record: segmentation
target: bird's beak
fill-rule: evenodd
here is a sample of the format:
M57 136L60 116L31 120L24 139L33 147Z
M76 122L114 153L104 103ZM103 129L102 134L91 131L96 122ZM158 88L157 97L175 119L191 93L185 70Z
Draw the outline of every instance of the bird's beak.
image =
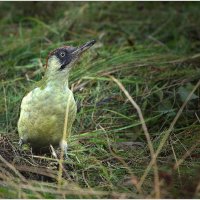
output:
M77 48L72 54L75 56L79 56L80 55L92 46L97 42L95 40L91 40L93 41L90 41L83 45L79 47L77 47Z

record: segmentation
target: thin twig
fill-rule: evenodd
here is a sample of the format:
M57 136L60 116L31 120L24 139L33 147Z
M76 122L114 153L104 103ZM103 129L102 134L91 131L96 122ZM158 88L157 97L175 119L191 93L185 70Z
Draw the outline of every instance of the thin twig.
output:
M184 161L192 152L192 150L193 152L198 145L199 145L200 141L199 139L196 144L195 144L187 151L186 152L182 157L182 158L177 161L173 168L175 169L173 170L179 169L179 167Z
M89 184L87 180L86 181L85 172L86 171L82 171L82 176L84 181L88 188L89 191L90 189L91 193L92 191L95 196L95 192ZM100 196L96 195L97 198L100 199Z
M109 75L109 76L119 87L124 93L129 100L137 111L138 114L141 122L142 126L147 142L150 152L152 161L155 156L155 154L152 142L151 143L150 135L147 128L143 115L140 108L136 102L133 99L123 85L117 79L112 76ZM156 161L154 163L154 182L155 196L156 198L160 198L160 185L159 180L158 169ZM141 187L136 187L140 190L141 190Z
M177 164L178 161L177 158L174 148L172 142L170 142L172 150L176 164ZM178 168L178 174L181 185L182 186L181 176L179 166ZM171 136L170 139L171 141Z
M23 181L26 182L26 180L24 176L22 176L20 172L12 165L7 161L0 155L0 160L9 168Z
M171 142L171 146L174 157L176 164L178 163L177 157L173 146ZM180 170L178 166L178 172L179 178L181 178L180 175Z

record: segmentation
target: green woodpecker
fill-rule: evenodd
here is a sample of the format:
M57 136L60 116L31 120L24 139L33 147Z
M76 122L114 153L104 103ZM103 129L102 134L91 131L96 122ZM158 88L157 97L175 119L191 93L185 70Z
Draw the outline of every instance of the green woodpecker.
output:
M68 79L69 73L71 69L79 58L83 52L90 48L96 42L93 40L80 47L74 47L66 46L56 49L50 53L47 59L46 67L46 71L44 76L42 80L37 84L36 88L29 92L23 99L21 104L21 108L20 117L18 123L18 130L20 138L19 144L28 143L36 150L41 149L50 145L54 146L59 145L64 149L66 156L67 154L67 139L70 135L73 122L74 122L77 110L76 102L75 102L72 91L68 88ZM62 137L64 133L65 137ZM64 128L65 124L67 126Z

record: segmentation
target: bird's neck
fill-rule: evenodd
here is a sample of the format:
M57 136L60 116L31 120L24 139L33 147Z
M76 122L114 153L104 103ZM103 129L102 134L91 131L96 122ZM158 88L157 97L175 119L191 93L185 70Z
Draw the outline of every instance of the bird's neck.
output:
M52 87L59 88L63 88L64 86L64 88L68 87L68 74L66 75L67 74L62 75L58 74L60 75L55 75L54 73L54 76L44 76L45 82L47 84Z

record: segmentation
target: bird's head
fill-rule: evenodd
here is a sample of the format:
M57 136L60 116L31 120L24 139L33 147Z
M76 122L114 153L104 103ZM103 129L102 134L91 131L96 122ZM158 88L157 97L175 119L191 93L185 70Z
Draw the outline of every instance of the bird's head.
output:
M48 76L65 76L69 71L82 54L84 52L90 48L92 46L93 46L96 41L94 40L91 41L79 47L66 46L58 48L53 51L49 53L47 60L46 67L46 74L48 74Z

